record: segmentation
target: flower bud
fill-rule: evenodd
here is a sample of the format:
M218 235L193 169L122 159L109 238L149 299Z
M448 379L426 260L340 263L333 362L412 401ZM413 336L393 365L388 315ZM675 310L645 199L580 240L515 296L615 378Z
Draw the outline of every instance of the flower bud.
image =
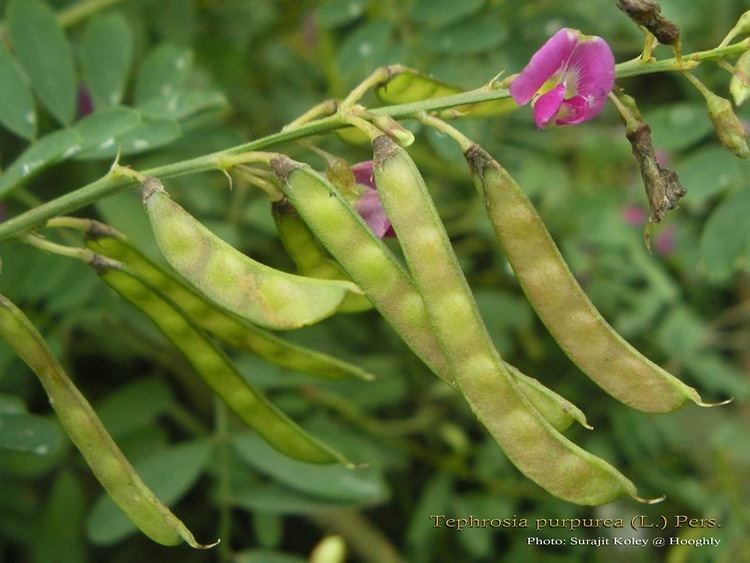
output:
M414 134L394 119L388 116L382 115L376 115L372 121L373 124L393 139L399 146L406 147L410 146L415 140Z
M735 66L735 71L731 79L729 88L735 102L735 105L739 106L750 97L750 51L746 51L739 58Z
M718 137L723 146L739 157L744 159L750 157L750 149L747 144L744 129L740 121L734 112L730 101L710 92L704 93L707 103L708 113Z

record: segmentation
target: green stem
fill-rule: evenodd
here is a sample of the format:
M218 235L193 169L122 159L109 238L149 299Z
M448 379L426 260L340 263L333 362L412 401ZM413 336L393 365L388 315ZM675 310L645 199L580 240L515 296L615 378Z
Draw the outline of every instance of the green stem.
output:
M223 170L227 157L245 152L263 150L276 145L349 126L342 115L337 114L310 122L219 152L179 162L142 171L143 175L167 178L213 170ZM69 213L103 198L122 191L137 184L130 178L125 178L111 171L101 179L46 203L0 224L0 242L42 224L51 218ZM402 119L417 116L424 112L430 112L454 107L507 98L509 94L507 89L494 89L487 86L466 92L409 103L386 106L369 110L373 114ZM637 59L616 65L616 77L621 78L658 72L683 71L703 62L739 55L750 47L750 38L731 45L686 55L679 61L674 58L651 62L645 62Z

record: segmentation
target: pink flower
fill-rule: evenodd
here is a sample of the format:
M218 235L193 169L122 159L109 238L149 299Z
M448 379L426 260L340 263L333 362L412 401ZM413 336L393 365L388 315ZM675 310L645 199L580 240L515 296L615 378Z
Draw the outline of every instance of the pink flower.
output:
M383 208L382 203L378 194L374 178L373 161L366 161L355 164L351 169L356 182L362 190L361 194L355 205L356 209L374 233L380 238L396 236L389 220Z
M553 35L533 56L521 73L510 85L510 94L520 106L532 101L534 120L539 128L544 128L552 122L560 125L581 123L593 118L600 113L608 95L614 84L615 66L614 57L608 44L601 37L584 35L575 29L563 28Z
M640 227L644 225L647 219L647 212L641 205L627 205L622 211L622 217L627 224L634 227Z

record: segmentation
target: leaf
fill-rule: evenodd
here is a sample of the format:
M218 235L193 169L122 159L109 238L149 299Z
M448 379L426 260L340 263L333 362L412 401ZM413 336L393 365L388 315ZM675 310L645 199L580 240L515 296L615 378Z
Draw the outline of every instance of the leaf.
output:
M140 106L156 98L170 98L182 87L192 70L193 54L189 49L170 44L162 44L151 52L144 61L137 79L135 91L135 105Z
M79 121L73 128L82 138L80 152L99 149L103 146L104 148L115 145L115 138L133 130L141 124L141 117L137 111L123 107L113 107L100 110Z
M693 209L701 209L713 198L722 193L741 186L743 182L742 170L738 159L726 150L718 146L713 145L693 151L675 166L682 184L687 189L689 196L684 199L684 205Z
M199 112L226 108L228 104L226 97L217 90L204 90L194 88L176 90L168 96L156 97L138 107L145 117L156 119L164 118L178 120L186 118Z
M9 450L27 452L40 456L52 455L64 446L64 438L59 426L51 419L35 415L19 413L0 414L0 450Z
M429 561L430 546L434 544L435 537L434 522L431 516L436 515L446 514L452 492L452 480L446 473L438 473L429 480L422 491L418 502L411 512L409 525L406 531L406 542L412 555L417 556L414 562Z
M343 75L348 78L362 79L376 68L385 64L392 45L393 23L383 20L373 20L359 26L344 39L339 47L337 59L338 65ZM388 62L399 62L397 59Z
M31 543L34 555L33 560L36 563L83 563L87 561L86 554L86 547L82 531L82 527L85 511L85 500L83 487L70 470L63 470L55 480L44 507L44 511L36 521L34 532L35 537L40 539Z
M708 279L718 282L727 281L737 269L749 270L750 266L750 223L747 219L750 215L750 190L743 189L726 198L715 210L708 219L700 241L700 255Z
M158 377L144 377L121 387L100 402L96 410L105 426L112 436L116 438L150 425L173 404L174 398L170 388ZM133 409L133 405L138 405L137 409Z
M126 85L133 55L133 35L127 20L119 14L96 16L87 25L81 41L80 58L84 79L96 109L117 105L121 102Z
M480 10L484 4L484 0L416 0L411 9L411 15L415 21L437 27L445 25L460 20L473 14Z
M365 10L367 0L327 0L318 8L317 15L317 20L319 25L325 29L332 29L349 23L361 17Z
M236 563L306 563L307 560L296 555L283 553L283 552L260 549L253 549L251 550L243 551L235 554L232 560Z
M32 139L36 135L37 121L33 98L28 85L28 78L20 66L4 47L0 45L0 123L18 135L28 140Z
M25 414L27 411L24 401L18 396L1 393L0 396L0 416L8 415Z
M177 122L165 120L157 121L144 121L137 127L122 135L116 137L111 144L102 145L78 154L76 158L82 160L110 159L115 157L118 153L118 148L121 155L130 155L143 153L169 144L180 137L182 132Z
M402 104L458 94L465 91L425 74L410 69L395 76L385 84L376 90L378 97L383 101L390 104ZM493 116L505 114L519 108L511 98L497 100L459 106L456 110L467 116Z
M300 515L316 513L328 509L339 509L353 506L358 503L333 501L305 494L280 485L272 484L262 484L264 485L244 488L232 495L232 504L253 511L281 515Z
M706 115L705 107L702 103L682 102L684 103L667 104L645 115L647 121L651 127L655 148L667 151L678 151L688 148L709 135L713 129L710 121Z
M11 40L15 54L30 78L33 88L40 100L55 118L64 125L69 125L75 119L77 99L77 88L73 57L70 44L58 22L55 12L46 4L38 0L11 0L7 10L8 24Z
M423 47L427 52L453 54L469 54L486 52L498 46L506 40L508 32L505 22L502 18L493 14L484 14L457 24L451 27L424 31L423 38ZM490 70L489 75L495 74Z
M234 448L243 460L256 469L283 484L299 491L327 499L354 502L372 502L383 499L388 495L381 473L370 468L364 469L349 469L341 465L332 465L324 466L305 463L291 459L278 452L255 434L245 433L236 436L233 442Z
M164 504L169 505L175 503L186 494L199 477L205 468L211 452L211 446L208 442L199 441L180 444L159 452L135 464L135 469L146 484ZM137 530L135 526L106 494L101 494L88 515L86 526L87 537L96 544L109 545L121 540Z
M62 129L43 137L28 147L6 170L0 177L0 198L4 197L10 190L28 180L50 166L75 154L80 148L81 138L76 131L69 129Z

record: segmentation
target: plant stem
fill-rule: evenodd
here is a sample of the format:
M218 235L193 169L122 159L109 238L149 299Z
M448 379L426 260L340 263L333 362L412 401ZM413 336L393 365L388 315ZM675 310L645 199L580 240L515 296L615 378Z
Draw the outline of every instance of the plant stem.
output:
M287 129L223 151L142 171L143 175L167 178L213 170L224 170L227 157L245 152L263 150L273 146L318 134L325 133L348 126L344 116L337 114ZM0 242L41 224L54 217L66 214L135 185L134 181L111 171L107 175L92 183L62 196L0 224ZM731 45L686 55L679 61L675 58L651 62L636 59L616 65L616 76L620 78L659 72L682 71L692 68L703 62L739 55L750 47L750 38ZM380 107L368 111L373 114L401 118L415 117L424 112L429 112L482 102L508 98L508 89L484 87L452 95L409 103Z

